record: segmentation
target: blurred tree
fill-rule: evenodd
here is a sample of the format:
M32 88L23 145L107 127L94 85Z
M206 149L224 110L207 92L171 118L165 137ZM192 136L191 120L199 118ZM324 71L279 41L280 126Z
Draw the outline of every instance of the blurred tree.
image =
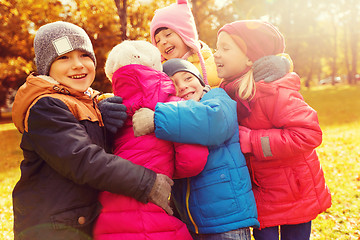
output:
M233 21L238 20L252 18L257 15L257 16L264 13L263 0L255 0L251 1L241 0L225 0L221 1L217 0L188 0L191 4L193 13L200 39L209 45L210 47L214 48L216 47L217 31L224 25Z
M59 13L62 8L60 1L36 1L36 2L28 0L19 1L15 0L4 0L0 2L0 20L2 23L0 26L0 92L7 93L9 88L17 88L24 82L26 77L34 68L33 59L34 57L32 47L34 35L33 34L34 30L46 20L45 15L48 14L53 21L57 15L60 20ZM0 100L0 107L5 104L3 97ZM39 14L34 14L35 12Z
M350 39L349 44L350 51L351 57L351 68L348 68L348 80L350 84L354 84L356 83L356 79L355 77L358 72L357 73L358 61L358 57L359 31L357 26L359 26L359 18L358 13L360 9L360 5L358 1L354 0L345 0L343 5L345 9L343 8L346 12L346 7L351 6L349 16L347 20L346 22L345 20L345 36L349 33L349 35L348 39ZM346 43L347 39L345 38ZM347 28L348 30L347 32L346 30Z
M92 41L97 59L97 68L96 79L92 86L96 89L107 92L111 91L111 83L106 77L103 69L106 57L111 48L125 39L144 39L149 40L149 24L154 12L157 8L165 6L169 1L163 0L145 3L140 3L135 0L122 0L126 7L127 19L123 19L119 17L114 0L104 0L100 2L95 0L82 1L78 0L49 0L51 1L39 0L35 1L31 0L6 0L0 2L0 19L4 24L0 26L0 89L4 89L8 84L1 84L9 80L9 76L15 76L18 82L16 85L19 86L25 81L26 77L30 72L35 71L33 47L32 47L34 35L39 27L47 23L60 20L67 21L74 23L85 29ZM124 24L126 30L122 31Z
M294 61L295 69L304 80L306 86L310 86L323 78L330 76L346 75L349 83L355 83L354 78L358 68L359 31L356 29L360 21L357 13L360 7L360 2L356 0L255 0L251 1L241 0L188 0L192 8L200 39L207 43L210 47L215 48L218 29L226 23L243 19L261 19L270 21L284 34L287 46L286 50ZM111 91L111 83L105 76L103 68L107 55L111 48L125 39L137 39L150 40L149 31L150 22L156 9L164 7L176 2L176 0L82 0L0 0L0 6L0 72L0 92L6 91L10 85L17 87L23 82L28 74L35 70L33 60L34 56L32 46L34 34L40 26L53 21L62 20L72 22L85 29L93 43L97 60L97 72L93 87L102 91ZM0 107L2 102L0 98Z
M203 41L211 47L214 48L216 45L216 37L217 29L219 28L220 22L219 14L221 10L217 5L214 0L192 0L191 3L192 11L195 21L199 35L199 39Z
M355 0L303 0L299 1L287 0L259 0L258 5L263 7L256 7L257 11L252 17L268 20L278 27L285 37L287 46L286 50L290 55L294 61L295 69L305 81L305 85L309 86L313 83L317 84L321 78L329 76L335 76L351 74L353 77L356 72L348 73L358 65L357 60L358 32L356 29L357 24L359 22L357 13L359 9L360 3ZM244 7L243 11L250 8ZM347 69L346 62L349 62ZM240 7L245 5L241 4Z
M324 13L326 13L328 17L329 21L329 27L330 39L329 37L330 45L331 46L328 50L329 54L327 58L328 60L329 67L331 70L330 72L331 82L334 86L335 82L335 78L338 74L338 66L337 62L340 57L338 54L339 40L339 29L338 22L340 21L338 11L338 6L339 8L338 2L330 2L325 6L324 4L322 9Z
M129 0L129 4L128 13L128 19L127 23L130 29L128 33L128 38L134 40L138 39L141 40L146 40L151 41L150 36L150 23L154 15L155 10L161 8L168 6L175 1L169 0L162 0L150 1L142 0L144 1L134 0Z
M127 0L114 0L117 8L117 13L119 17L120 21L120 29L122 41L127 39Z

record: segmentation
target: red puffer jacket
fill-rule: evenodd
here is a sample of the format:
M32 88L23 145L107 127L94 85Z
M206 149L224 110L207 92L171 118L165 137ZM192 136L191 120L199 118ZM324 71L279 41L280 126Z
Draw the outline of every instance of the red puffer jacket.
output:
M240 125L249 128L250 131L240 127L240 140L243 150L250 149L250 153L245 154L252 179L253 189L257 205L261 228L286 224L299 224L315 219L317 215L331 206L331 196L325 181L324 176L315 148L321 144L322 138L322 132L319 125L316 111L307 105L299 92L300 86L300 78L294 73L289 73L283 78L271 83L260 82L256 83L256 94L250 103L251 115L241 120ZM244 142L252 145L244 146Z

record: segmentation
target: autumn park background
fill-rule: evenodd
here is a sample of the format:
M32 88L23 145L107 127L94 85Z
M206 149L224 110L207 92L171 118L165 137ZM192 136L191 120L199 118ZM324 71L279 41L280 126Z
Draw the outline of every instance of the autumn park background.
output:
M269 21L276 25L286 38L286 51L291 57L294 63L294 69L302 78L302 93L307 101L318 113L323 133L323 142L317 150L324 170L327 183L332 193L333 206L314 220L311 239L360 239L360 75L359 52L360 14L360 1L356 0L189 0L199 32L200 39L207 43L211 48L215 48L217 30L226 23L242 19L260 19ZM35 70L33 49L32 45L35 32L40 26L53 21L62 20L74 23L85 29L93 43L98 63L96 78L93 88L107 92L111 91L111 86L104 73L103 69L107 54L113 46L126 39L136 39L149 40L149 25L155 10L175 2L177 0L49 0L0 0L0 169L0 239L13 239L12 226L13 222L11 198L11 191L20 176L19 167L22 157L19 147L21 137L10 120L11 103L18 87L24 82L27 75Z

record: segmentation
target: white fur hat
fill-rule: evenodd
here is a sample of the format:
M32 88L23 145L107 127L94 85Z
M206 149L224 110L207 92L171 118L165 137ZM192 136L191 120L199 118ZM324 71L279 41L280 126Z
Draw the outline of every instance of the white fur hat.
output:
M133 64L137 64L146 66L156 69L154 70L162 71L161 56L160 51L154 46L149 42L141 40L126 40L119 44L114 47L110 52L106 61L105 66L105 73L111 82L114 72L120 68L126 65Z

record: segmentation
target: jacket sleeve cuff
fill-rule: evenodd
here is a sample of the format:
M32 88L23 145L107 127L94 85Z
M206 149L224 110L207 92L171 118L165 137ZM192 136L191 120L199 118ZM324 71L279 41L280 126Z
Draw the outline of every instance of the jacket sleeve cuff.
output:
M139 193L138 197L135 197L137 200L143 203L148 203L149 197L149 195L154 184L156 179L156 173L153 171L149 169L145 169L143 177L141 183L139 187Z
M251 153L252 151L251 141L250 136L251 130L245 127L240 126L239 129L240 146L241 148L242 153Z

